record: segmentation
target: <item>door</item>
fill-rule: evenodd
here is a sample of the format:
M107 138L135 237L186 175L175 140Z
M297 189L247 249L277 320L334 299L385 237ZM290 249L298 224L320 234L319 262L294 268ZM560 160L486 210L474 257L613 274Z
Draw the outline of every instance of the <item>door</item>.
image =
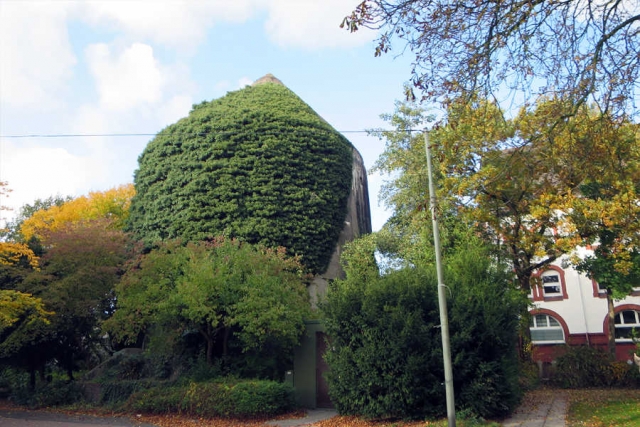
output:
M316 406L319 408L333 408L333 405L329 397L329 390L326 378L326 374L329 369L327 364L323 357L327 349L327 338L325 333L321 332L316 332Z

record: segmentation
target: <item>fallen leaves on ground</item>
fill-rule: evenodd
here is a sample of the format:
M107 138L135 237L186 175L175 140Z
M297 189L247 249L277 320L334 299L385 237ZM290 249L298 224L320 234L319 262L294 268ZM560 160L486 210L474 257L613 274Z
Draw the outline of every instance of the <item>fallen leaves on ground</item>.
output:
M238 419L216 418L200 418L195 416L183 415L147 415L139 414L134 417L128 416L136 421L155 425L159 427L191 427L195 426L202 427L255 427L264 426L265 422L269 420L284 419L290 419L301 418L305 416L305 412L301 410L276 417L266 419Z
M570 408L568 419L568 426L577 427L636 427L640 425L640 389L584 389L580 390L568 390Z
M392 427L420 427L432 425L436 425L429 422L421 421L401 421L397 422L387 421L378 421L368 420L352 416L337 416L332 418L315 423L313 427Z

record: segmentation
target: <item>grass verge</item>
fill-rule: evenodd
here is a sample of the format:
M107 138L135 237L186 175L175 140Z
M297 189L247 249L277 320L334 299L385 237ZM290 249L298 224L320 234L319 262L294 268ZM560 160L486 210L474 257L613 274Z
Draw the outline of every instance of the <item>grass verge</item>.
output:
M568 390L570 407L567 420L568 427L640 427L640 389L591 389L589 390Z

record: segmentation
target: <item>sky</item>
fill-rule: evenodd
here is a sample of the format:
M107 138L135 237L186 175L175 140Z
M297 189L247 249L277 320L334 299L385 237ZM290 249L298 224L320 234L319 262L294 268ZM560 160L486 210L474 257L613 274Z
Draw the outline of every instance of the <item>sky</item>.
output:
M375 30L362 30L352 34L338 26L359 0L150 0L130 1L0 0L0 181L7 181L12 192L0 202L14 211L2 211L2 217L9 220L22 205L54 195L78 196L132 182L137 160L152 136L117 136L113 134L154 134L188 114L192 105L224 96L228 91L237 90L271 72L356 146L369 170L384 148L384 142L359 131L386 126L379 115L393 112L395 100L403 98L403 85L410 77L410 55L374 57ZM369 182L373 229L378 230L390 215L376 198L383 176L369 175Z

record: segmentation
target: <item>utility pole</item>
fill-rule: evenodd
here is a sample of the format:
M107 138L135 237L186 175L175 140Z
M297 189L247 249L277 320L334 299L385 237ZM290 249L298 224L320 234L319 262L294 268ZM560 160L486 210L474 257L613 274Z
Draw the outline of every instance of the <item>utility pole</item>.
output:
M434 186L428 133L426 130L424 134L428 173L429 182L430 208L434 240L438 288L438 295L442 342L444 367L446 399L448 427L456 427L455 405L452 368L449 332L448 315L446 296L446 287L443 282L440 239L438 225L437 200Z

